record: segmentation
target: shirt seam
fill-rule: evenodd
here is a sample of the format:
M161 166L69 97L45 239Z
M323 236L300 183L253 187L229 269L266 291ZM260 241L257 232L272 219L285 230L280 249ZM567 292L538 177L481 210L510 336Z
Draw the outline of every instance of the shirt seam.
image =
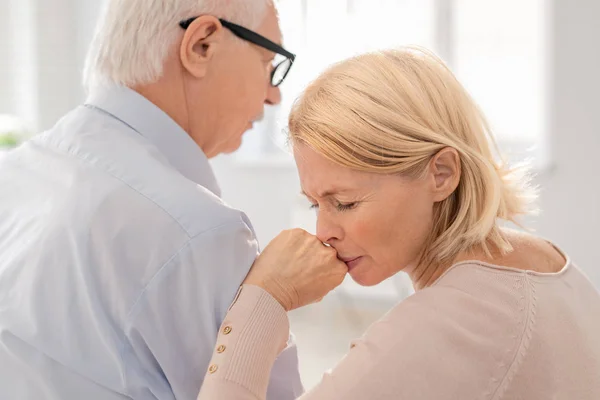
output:
M199 233L191 237L166 261L163 264L156 272L140 292L140 293L132 305L124 320L123 328L124 332L131 326L131 320L134 318L136 309L150 288L162 272L171 266L181 253L188 248L197 239L216 230L226 227L241 224L245 226L247 225L241 220L239 221L227 222ZM121 374L122 379L128 396L129 396L128 386L126 384L126 376L127 368L124 359L124 352L126 344L126 340L123 340L118 351L121 363L124 367Z
M83 164L93 169L98 170L118 181L135 193L149 201L166 214L173 221L177 224L186 235L189 240L192 237L190 233L176 217L162 206L154 200L134 187L126 181L107 170L103 166L93 163L88 159L86 154L82 154L67 148L63 148L61 144L54 142L50 137L40 137L34 143L42 147L51 148L60 153L68 156L79 161ZM41 146L41 144L46 144L49 146Z
M134 309L147 291L149 286L153 283L158 275L176 259L176 257L196 239L203 235L214 231L228 225L235 225L241 223L246 226L243 220L229 221L211 228L207 229L192 236L188 230L182 225L180 221L167 210L155 201L103 167L91 162L86 155L64 147L47 136L45 136L33 141L32 144L53 150L58 153L63 154L93 169L98 170L118 181L124 185L135 193L149 201L168 216L171 220L175 222L185 234L187 239L185 243L159 268L142 290L132 306L125 319L123 327L124 331L129 325L129 321ZM126 382L126 374L127 368L123 354L126 343L125 336L121 340L120 347L118 351L120 360L123 367L121 378L124 385L124 395L131 397Z

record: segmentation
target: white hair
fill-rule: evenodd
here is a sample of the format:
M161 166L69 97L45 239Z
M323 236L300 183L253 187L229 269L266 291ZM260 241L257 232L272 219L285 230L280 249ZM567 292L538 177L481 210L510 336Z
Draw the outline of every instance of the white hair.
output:
M155 82L162 76L165 59L181 31L179 22L195 16L210 14L244 26L250 29L256 29L262 22L271 0L108 0L98 24L84 67L83 82L88 92L97 85L116 84L131 86Z

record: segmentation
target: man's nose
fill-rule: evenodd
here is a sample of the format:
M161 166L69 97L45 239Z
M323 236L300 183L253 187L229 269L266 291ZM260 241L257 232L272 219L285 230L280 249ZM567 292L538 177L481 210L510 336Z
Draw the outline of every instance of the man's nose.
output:
M279 88L280 87L273 87L270 83L267 89L267 95L265 101L266 104L271 105L276 105L280 104L281 100L281 92Z

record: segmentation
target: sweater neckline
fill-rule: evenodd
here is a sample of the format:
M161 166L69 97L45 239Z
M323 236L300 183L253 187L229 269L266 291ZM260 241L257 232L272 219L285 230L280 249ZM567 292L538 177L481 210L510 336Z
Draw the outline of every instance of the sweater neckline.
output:
M454 270L462 266L469 265L474 265L498 271L502 271L514 273L530 275L542 278L557 278L567 273L572 267L572 263L570 257L556 245L551 242L546 241L551 245L562 255L565 260L565 263L559 271L555 272L540 272L532 270L510 267L478 260L466 260L455 263L438 278L431 286L438 284L444 277Z

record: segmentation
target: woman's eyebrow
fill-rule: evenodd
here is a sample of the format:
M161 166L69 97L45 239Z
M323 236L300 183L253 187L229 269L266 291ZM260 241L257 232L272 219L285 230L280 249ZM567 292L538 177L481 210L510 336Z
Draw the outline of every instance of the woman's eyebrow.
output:
M350 189L330 189L323 192L324 193L317 194L319 198L324 198L332 196L336 194L342 193L350 191ZM304 190L301 190L301 194L307 197L311 197L304 192Z

